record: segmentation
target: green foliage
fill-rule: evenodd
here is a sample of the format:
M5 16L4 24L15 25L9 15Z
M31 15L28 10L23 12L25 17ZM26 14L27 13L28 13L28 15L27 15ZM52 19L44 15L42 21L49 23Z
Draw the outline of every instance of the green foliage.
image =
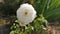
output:
M34 6L36 10L38 15L44 13L44 11L47 9L44 7L48 7L46 6L48 2L48 0L35 0L34 5Z
M58 20L60 17L59 13L60 14L59 6L60 8L60 0L34 0L34 6L37 12L38 17L40 13L41 14L49 21Z
M60 7L58 8L57 8L48 12L47 11L45 15L47 19L47 20L51 21L60 19Z
M20 30L19 25L14 23L11 27L12 32L11 30L10 34L19 34L20 32Z
M60 0L50 0L50 2L48 10L52 10L56 8L60 7Z
M44 11L44 15L48 21L51 21L60 19L60 14L59 16L60 12L60 0L50 0L50 2L49 6L45 12Z
M32 23L27 25L28 26L20 26L19 23L20 23L17 19L15 22L17 23L13 23L12 27L11 25L11 30L13 30L9 33L12 34L34 34L35 32L34 31L38 32L36 34L43 32L41 33L44 34L46 33L44 27L45 29L48 25L48 24L47 20L42 16L44 15L40 15L39 17L35 19Z
M35 30L36 28L36 31L40 32L44 29L42 28L45 28L46 25L47 28L48 24L48 23L46 19L41 15L40 17L35 20L34 21L34 25L33 23Z

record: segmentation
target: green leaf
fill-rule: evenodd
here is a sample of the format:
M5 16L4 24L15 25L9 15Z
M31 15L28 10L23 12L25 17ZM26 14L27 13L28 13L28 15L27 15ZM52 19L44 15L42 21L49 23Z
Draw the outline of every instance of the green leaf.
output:
M10 34L14 34L16 32L12 31L11 30Z
M50 0L50 4L48 1L49 5L49 6L47 10L50 11L48 10L52 10L56 8L60 7L60 0Z
M60 7L58 8L57 8L53 10L46 12L45 15L46 19L50 21L59 19L60 17Z
M35 0L34 3L34 7L36 10L38 15L39 14L44 13L45 8L47 4L48 0Z

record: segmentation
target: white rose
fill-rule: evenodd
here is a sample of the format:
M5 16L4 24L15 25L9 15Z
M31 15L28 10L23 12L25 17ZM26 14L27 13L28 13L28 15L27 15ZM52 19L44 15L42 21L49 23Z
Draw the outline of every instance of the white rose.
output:
M27 3L25 4L23 4L18 8L17 13L17 17L20 22L21 22L20 25L23 26L24 26L32 22L36 16L36 12L32 5L31 5Z

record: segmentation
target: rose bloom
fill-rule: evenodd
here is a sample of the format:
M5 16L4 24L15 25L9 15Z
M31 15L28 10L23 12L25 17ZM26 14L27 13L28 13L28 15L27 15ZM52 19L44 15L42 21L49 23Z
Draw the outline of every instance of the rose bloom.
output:
M31 5L27 3L21 5L20 6L17 11L17 17L20 22L20 25L23 26L24 26L30 23L34 20L36 16L36 12L32 5Z

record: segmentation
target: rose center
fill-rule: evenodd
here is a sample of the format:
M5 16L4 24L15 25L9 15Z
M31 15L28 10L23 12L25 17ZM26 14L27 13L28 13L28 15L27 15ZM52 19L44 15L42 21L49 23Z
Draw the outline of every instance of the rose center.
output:
M25 12L25 15L29 14L27 13L29 12Z

